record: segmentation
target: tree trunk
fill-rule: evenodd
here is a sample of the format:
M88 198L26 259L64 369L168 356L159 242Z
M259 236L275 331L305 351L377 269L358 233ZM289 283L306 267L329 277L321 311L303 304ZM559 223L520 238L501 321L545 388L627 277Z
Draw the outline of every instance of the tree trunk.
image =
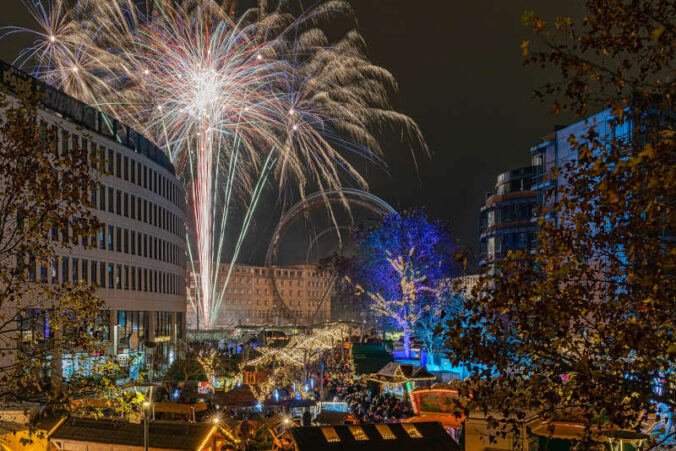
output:
M404 355L406 359L410 359L411 355L411 336L410 331L408 327L404 327L404 335L403 339L404 351Z

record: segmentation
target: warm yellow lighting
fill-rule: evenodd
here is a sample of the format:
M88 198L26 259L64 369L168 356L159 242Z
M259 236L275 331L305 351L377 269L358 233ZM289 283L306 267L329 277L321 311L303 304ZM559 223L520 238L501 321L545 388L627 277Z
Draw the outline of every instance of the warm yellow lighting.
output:
M368 437L360 426L352 425L354 426L348 426L348 428L351 433L355 439L355 440L360 441L368 440Z
M333 427L321 427L321 430L327 442L332 443L341 442L340 438L337 434Z
M413 424L409 423L402 423L402 427L411 438L422 438L421 434Z
M216 426L216 425L212 427L207 435L204 439L203 441L197 448L198 451L202 450L206 444L209 440L216 430L218 426Z
M47 436L48 437L52 435L63 423L67 418L66 416L62 417L61 417L59 421L54 425L52 429L48 431Z
M396 437L389 427L385 424L376 424L375 426L378 432L379 432L383 439L387 440L391 440L396 439Z
M49 36L49 40L52 42L55 42L56 41L56 37L54 35L50 35L52 36Z

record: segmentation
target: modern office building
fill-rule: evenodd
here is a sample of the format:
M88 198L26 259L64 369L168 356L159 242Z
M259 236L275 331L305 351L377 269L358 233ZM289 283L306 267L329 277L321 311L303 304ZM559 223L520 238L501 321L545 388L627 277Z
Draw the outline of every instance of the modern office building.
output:
M495 191L487 194L485 203L480 212L480 266L486 266L504 257L508 251L532 249L535 245L536 233L536 225L533 219L534 211L537 201L537 193L533 188L537 167L529 166L502 173L498 176L495 187Z
M80 242L68 250L57 247L58 259L46 267L29 261L30 275L47 282L58 283L68 281L96 285L98 295L105 303L105 310L101 312L101 321L106 329L105 339L108 351L124 364L134 361L129 367L131 377L147 359L147 344L154 343L154 360L161 369L172 361L185 335L186 275L185 206L185 194L172 165L162 151L137 132L100 112L6 64L0 63L3 84L12 94L41 93L44 107L38 111L40 125L56 129L58 136L57 150L65 154L72 145L85 146L99 157L102 167L98 186L92 188L92 199L97 207L94 213L103 225L88 248ZM25 313L27 317L42 316L41 320L24 322L43 329L42 334L49 333L49 312L35 309ZM64 376L69 377L74 371L85 370L74 356L65 354L62 363ZM74 239L67 230L53 230L51 239L58 240ZM31 336L31 330L22 330L22 335Z
M226 328L241 325L306 325L328 322L331 304L332 282L330 277L317 272L317 267L313 265L294 265L272 268L239 264L234 265L231 272L229 264L220 264L219 271L220 290L228 282L224 292L223 299L214 324L214 328ZM191 329L197 328L198 317L189 305L188 310L188 324ZM189 296L193 301L197 298L194 283L195 278L191 277Z

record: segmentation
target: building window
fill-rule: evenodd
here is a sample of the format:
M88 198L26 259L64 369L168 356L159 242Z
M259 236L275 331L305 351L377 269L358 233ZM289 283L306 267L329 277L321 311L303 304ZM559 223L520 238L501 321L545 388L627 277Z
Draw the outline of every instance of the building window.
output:
M62 282L66 283L69 279L69 258L67 257L62 257L62 265L61 278Z
M73 258L72 261L72 282L76 282L80 280L79 269L79 259L77 258Z
M108 212L113 213L114 213L114 191L112 187L108 187Z
M121 283L122 275L122 265L118 264L117 266L116 264L116 271L115 278L116 276L115 284L115 288L117 289L121 289L122 287L122 281Z
M112 149L108 149L107 169L108 175L113 175L114 173L114 152Z
M118 215L122 215L122 195L120 190L116 190L116 214Z
M105 225L103 225L99 228L98 232L99 246L100 249L105 249Z
M106 208L105 203L106 195L105 197L106 187L102 185L99 188L99 209L103 211L105 211Z
M133 195L131 195L130 204L130 216L132 219L136 219L136 197Z
M113 242L114 226L110 225L108 227L108 238L107 236L108 243L107 247L110 251L114 250L113 247Z
M115 282L114 277L114 266L112 263L108 263L107 267L108 277L108 288L113 289L115 285L114 282Z
M105 262L101 262L99 263L100 273L100 286L105 288L106 284L106 274L107 274Z
M98 283L98 275L97 262L95 261L91 261L91 284L93 285L97 285Z
M88 283L89 282L88 269L89 262L87 259L83 259L82 262L82 279L84 283Z
M123 176L124 180L128 181L130 179L128 178L129 174L128 172L129 159L127 156L124 156L123 163Z

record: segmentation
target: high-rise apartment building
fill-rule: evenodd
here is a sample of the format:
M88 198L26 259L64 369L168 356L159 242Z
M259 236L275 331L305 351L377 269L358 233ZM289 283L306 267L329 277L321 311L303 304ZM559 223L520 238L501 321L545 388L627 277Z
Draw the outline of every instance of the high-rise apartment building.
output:
M610 110L606 110L595 115L565 127L560 127L544 137L541 143L531 147L531 166L503 173L498 176L495 192L488 194L480 216L480 265L484 266L504 257L509 250L532 249L536 246L537 225L534 216L536 209L542 208L551 219L558 221L558 217L554 217L551 209L561 198L562 192L561 188L566 184L566 166L570 164L574 166L578 155L570 141L571 135L582 141L593 125L601 140L617 137L629 137L633 124L626 123L619 126L612 124Z
M228 264L220 264L218 274L218 291L224 290L221 304L215 318L214 328L232 327L240 325L305 325L316 324L328 321L331 304L332 281L330 277L320 273L315 265L294 265L272 268L239 264L232 266ZM197 315L188 302L188 323L191 328L196 328L198 319ZM189 296L193 303L197 298L194 282L195 278L191 277Z

